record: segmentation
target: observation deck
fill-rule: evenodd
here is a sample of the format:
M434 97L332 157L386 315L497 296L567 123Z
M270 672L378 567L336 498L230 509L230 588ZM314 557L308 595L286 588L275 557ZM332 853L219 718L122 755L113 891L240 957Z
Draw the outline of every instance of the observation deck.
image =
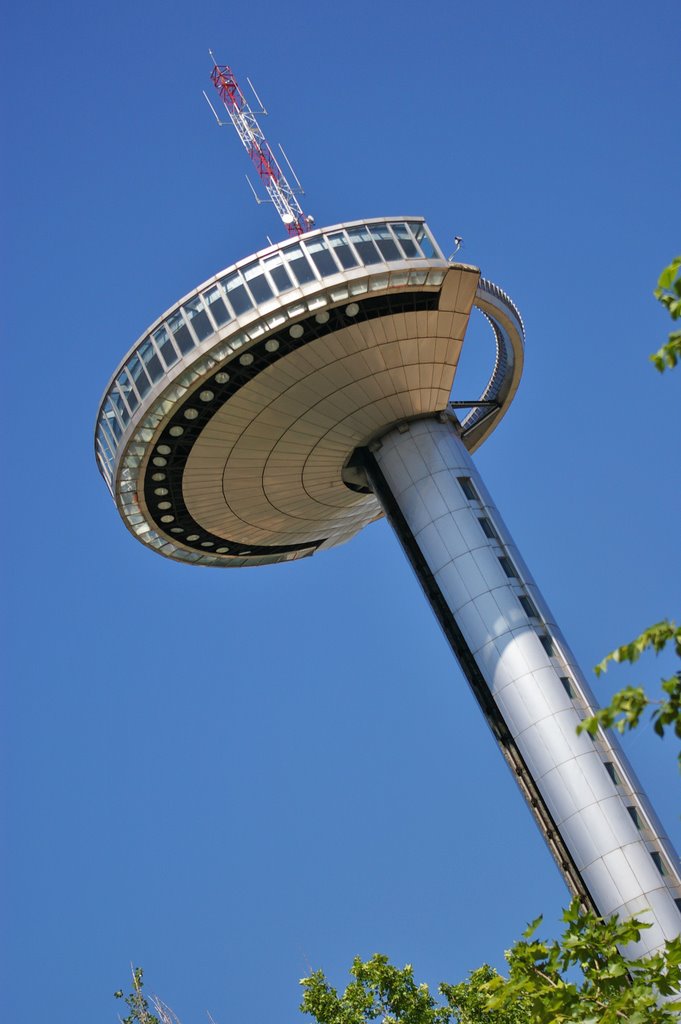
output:
M139 540L168 557L191 563L225 567L289 561L341 543L383 513L374 495L354 486L347 465L354 452L400 422L447 412L468 321L474 305L487 317L496 338L496 357L486 389L461 422L460 434L468 450L473 452L498 424L514 395L522 372L524 328L513 302L474 267L447 260L421 217L354 221L320 229L263 250L208 279L162 315L136 342L112 377L100 405L95 432L96 461L127 527Z

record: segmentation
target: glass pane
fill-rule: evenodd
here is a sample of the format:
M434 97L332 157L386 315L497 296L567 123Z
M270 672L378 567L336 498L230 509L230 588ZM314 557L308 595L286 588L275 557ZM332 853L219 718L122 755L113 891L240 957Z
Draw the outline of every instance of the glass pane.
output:
M159 358L150 340L146 339L140 346L138 350L138 354L144 363L148 374L153 384L163 376L163 368Z
M180 311L170 317L167 322L170 329L174 337L176 345L182 355L186 355L194 346L194 341Z
M403 251L407 258L417 258L421 255L415 244L410 231L407 225L403 223L390 224L400 243Z
M264 274L262 266L259 263L254 266L246 269L244 276L249 286L251 292L257 304L267 301L273 297L272 290Z
M285 255L290 267L297 282L301 285L308 282L316 280L314 273L299 245L296 245L286 250Z
M97 445L100 458L105 464L107 468L113 459L113 456L111 450L102 433L99 430L97 438Z
M192 327L199 340L202 341L207 337L214 332L212 325L204 308L203 303L200 297L196 297L184 306L184 311L186 316L191 322Z
M129 408L132 412L136 409L139 403L137 396L134 391L129 378L125 371L122 371L117 379L118 387L125 399Z
M235 273L225 278L221 282L226 291L229 302L236 316L242 315L252 308L252 301L247 291L239 274Z
M401 258L397 245L386 225L371 226L371 234L376 242L381 253L386 260L393 260Z
M127 425L129 421L130 417L129 411L125 405L123 398L115 386L111 390L110 395L111 401L119 417L122 421L123 425Z
M112 453L111 452L109 439L105 434L102 428L101 417L96 430L96 437L98 442L106 456L110 458Z
M306 244L305 248L322 276L330 275L338 272L338 268L334 259L324 239L317 239Z
M370 265L381 261L382 258L371 238L370 231L366 227L362 227L348 230L348 237L353 244L358 254L360 259L364 265Z
M155 331L152 335L157 346L160 351L162 359L166 367L172 366L178 359L178 354L165 327L161 327Z
M106 419L106 415L104 412L100 418L100 429L102 436L102 440L113 453L117 447L115 438L110 428L110 422Z
M122 429L116 418L110 399L105 403L103 412L106 422L112 432L115 439L119 440L122 434Z
M148 392L151 385L146 373L137 355L133 355L125 366L128 373L135 385L139 394L143 398Z
M421 223L416 230L416 237L426 258L433 258L436 254L434 246L424 226Z
M278 255L262 261L267 270L274 282L275 286L280 293L289 290L294 286L286 267L282 264L282 256Z
M328 241L333 249L335 255L344 269L350 269L357 266L357 261L354 254L349 246L348 241L344 233L340 232L336 234L327 236Z
M217 326L221 326L231 320L231 315L227 308L219 288L216 286L203 294L204 302L208 308Z

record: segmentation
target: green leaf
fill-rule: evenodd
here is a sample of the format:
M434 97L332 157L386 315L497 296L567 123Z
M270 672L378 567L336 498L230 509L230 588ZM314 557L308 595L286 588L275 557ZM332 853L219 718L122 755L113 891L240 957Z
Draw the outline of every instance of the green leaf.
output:
M529 938L532 936L543 920L543 915L539 915L539 916L529 923L527 927L522 934L524 938Z
M666 267L662 271L658 279L658 290L663 291L671 288L678 269L681 264L681 257L677 257Z

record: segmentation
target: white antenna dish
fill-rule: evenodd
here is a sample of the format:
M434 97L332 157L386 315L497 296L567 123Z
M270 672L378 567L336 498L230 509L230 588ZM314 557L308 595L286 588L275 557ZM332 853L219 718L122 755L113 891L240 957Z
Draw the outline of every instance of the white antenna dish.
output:
M292 223L295 219L294 215L289 212L283 214L281 218L284 224L288 225Z

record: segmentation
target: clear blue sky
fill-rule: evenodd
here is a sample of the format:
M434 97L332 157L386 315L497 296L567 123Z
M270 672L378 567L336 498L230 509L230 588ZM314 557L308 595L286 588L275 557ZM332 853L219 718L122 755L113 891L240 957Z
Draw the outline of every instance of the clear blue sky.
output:
M319 225L366 216L424 214L445 249L455 234L464 236L462 257L509 291L528 327L526 373L512 410L477 459L486 481L585 669L647 625L679 610L678 459L680 372L662 378L646 362L669 328L651 293L659 270L678 250L678 6L632 3L306 3L28 3L9 9L4 36L4 457L3 544L7 575L4 613L2 722L4 939L0 1015L9 1024L116 1020L112 990L126 984L129 961L145 965L149 982L188 1024L203 1021L206 1007L220 1024L296 1021L299 977L321 965L340 983L353 955L383 951L427 981L456 980L486 959L500 966L504 948L543 910L552 929L567 892L395 541L383 522L344 547L298 564L229 572L182 567L147 551L126 533L94 465L91 434L100 393L123 353L160 312L206 277L282 235L272 210L251 203L244 180L248 160L231 133L217 129L200 93L209 80L208 48L254 82L270 110L267 133L287 146ZM677 845L680 837L674 743L639 733L626 747ZM647 664L610 682L657 678L665 665Z

